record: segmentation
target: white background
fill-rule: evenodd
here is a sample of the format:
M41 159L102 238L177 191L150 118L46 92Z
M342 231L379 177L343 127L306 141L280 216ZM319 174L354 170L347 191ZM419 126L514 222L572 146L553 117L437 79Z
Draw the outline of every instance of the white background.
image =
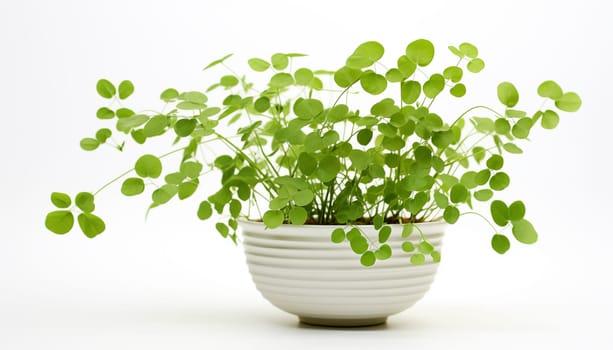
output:
M216 345L222 348L328 348L364 346L394 349L488 348L571 348L609 349L613 346L611 292L611 178L611 97L612 66L610 5L603 1L327 1L65 1L32 1L0 2L0 162L0 349L208 349ZM435 42L441 66L450 55L444 47L466 41L477 44L487 68L470 82L482 84L469 91L468 99L496 105L495 86L501 80L513 81L521 91L520 106L529 110L541 106L534 93L538 83L549 78L582 95L584 105L578 114L565 115L555 132L535 131L523 157L508 158L506 166L513 180L505 198L525 200L531 219L542 235L535 246L516 245L502 258L489 249L490 228L480 220L468 217L448 230L442 264L433 288L419 305L390 319L386 327L361 330L326 330L301 327L294 317L274 309L259 296L248 276L242 251L218 237L210 222L200 223L193 214L197 201L158 209L144 222L145 200L121 198L116 186L98 198L98 212L109 221L107 232L92 241L76 232L60 237L45 231L43 223L51 191L75 192L94 189L130 165L136 152L120 154L109 148L95 153L80 152L77 141L105 125L93 116L102 102L95 94L95 82L103 76L115 82L130 78L136 85L134 105L158 107L156 98L164 88L204 89L214 82L201 68L210 61L233 51L232 65L245 70L245 59L280 52L309 52L305 64L336 70L357 44L371 39L384 43L391 58L401 53L408 42L423 37Z

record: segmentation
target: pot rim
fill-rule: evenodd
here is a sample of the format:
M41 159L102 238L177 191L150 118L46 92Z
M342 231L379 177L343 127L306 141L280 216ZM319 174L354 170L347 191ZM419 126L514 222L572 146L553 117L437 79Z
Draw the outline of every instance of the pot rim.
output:
M276 228L284 227L299 228L318 228L316 227L325 228L352 227L373 227L373 224L361 224L357 225L347 224L339 224L333 225L327 224L323 225L315 224L304 224L300 225L288 224L283 224ZM251 219L240 218L236 221L241 225L265 226L264 225L263 221L258 221ZM439 220L437 221L428 221L416 223L413 223L413 225L426 226L437 226L439 225L448 226L449 224L443 220ZM402 226L406 224L385 224L393 227Z

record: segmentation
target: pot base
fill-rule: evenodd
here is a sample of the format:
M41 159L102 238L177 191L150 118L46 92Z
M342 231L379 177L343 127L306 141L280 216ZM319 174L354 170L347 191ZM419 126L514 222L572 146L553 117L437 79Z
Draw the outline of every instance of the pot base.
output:
M364 327L380 325L386 323L387 317L366 318L360 319L336 319L332 318L330 319L324 318L308 317L300 316L299 319L302 323L315 326L336 327Z

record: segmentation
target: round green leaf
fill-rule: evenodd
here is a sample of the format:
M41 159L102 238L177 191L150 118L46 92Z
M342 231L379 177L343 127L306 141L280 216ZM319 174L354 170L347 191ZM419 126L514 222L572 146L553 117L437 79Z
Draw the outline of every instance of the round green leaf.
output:
M186 161L181 164L180 168L180 172L184 177L197 178L199 177L203 168L203 166L200 162L196 161Z
M298 99L294 104L293 110L295 115L302 119L309 120L314 118L323 112L324 107L321 101L316 99Z
M337 70L334 74L334 80L338 86L344 88L348 87L353 84L359 80L362 74L361 70L345 66Z
M156 189L152 194L152 200L155 205L161 205L166 203L172 199L178 192L178 186L173 184L166 184Z
M270 100L266 97L261 97L257 99L254 104L254 107L257 112L262 113L267 112L270 107Z
M489 183L490 188L494 190L499 191L504 190L510 183L510 179L508 175L506 173L502 172L498 172L491 177Z
M387 244L383 244L375 251L375 255L378 260L384 260L389 259L392 255L392 251L391 247Z
M83 233L89 238L93 238L105 230L105 224L103 220L97 216L93 214L89 213L81 213L78 217L78 223Z
M484 69L485 65L484 61L482 59L478 58L472 58L467 64L467 69L472 73L478 73Z
M459 218L460 214L460 212L458 208L454 206L447 206L444 211L443 216L444 219L447 223L452 224L456 223Z
M540 84L537 90L539 96L556 100L562 97L563 93L561 88L555 81L548 80Z
M361 130L357 133L357 140L360 145L366 146L372 139L373 134L372 130L366 128Z
M397 61L398 69L402 74L404 78L406 78L412 75L415 71L417 66L415 62L414 62L405 55L403 55L399 57Z
M58 208L68 208L72 203L70 196L64 193L56 192L52 192L51 197L50 196L52 204Z
M112 132L110 129L106 128L100 128L96 133L95 137L97 141L101 143L105 143L108 138L112 136Z
M226 88L230 88L235 86L238 85L239 81L238 78L232 75L225 75L220 78L220 80L219 84L224 87Z
M503 82L498 85L497 90L497 95L500 102L506 106L510 108L514 107L517 103L519 99L519 95L517 90L513 84L509 82Z
M385 91L387 87L387 80L383 76L373 72L368 72L363 74L360 79L360 83L363 89L370 94L377 95Z
M290 223L294 224L295 225L302 225L306 222L308 214L306 210L302 207L298 206L292 208L289 212L289 217Z
M494 125L495 129L495 132L501 135L506 135L510 130L511 132L511 126L508 120L507 120L503 118L497 118L495 121Z
M117 117L121 119L122 118L127 118L135 115L135 112L132 110L128 108L120 108L115 112Z
M106 107L102 107L98 109L96 113L96 117L100 119L110 119L114 118L115 114L116 113L112 110Z
M367 251L369 247L367 239L365 238L361 235L359 235L350 240L350 245L352 250L357 254L362 254Z
M262 59L258 58L252 58L248 60L248 64L252 70L259 72L261 72L265 71L270 67L270 63Z
M292 75L287 73L277 73L271 77L269 84L271 88L275 88L280 89L287 87L293 84L294 84L294 79Z
M497 154L495 154L488 158L486 162L486 164L489 169L495 170L499 170L503 167L504 163L504 158Z
M493 200L490 205L490 211L492 218L496 224L502 227L506 226L508 222L509 218L509 210L506 204L502 201L498 200Z
M424 264L425 260L425 256L424 255L420 253L416 253L411 256L410 261L413 265L420 265Z
M523 139L528 137L531 129L533 125L533 121L531 118L525 117L518 120L512 128L512 133L515 137Z
M276 53L272 55L271 60L272 65L274 69L279 70L283 70L287 67L289 63L289 59L287 55L285 54L280 53Z
M202 201L199 206L197 213L198 218L201 220L205 220L211 217L213 213L212 207L209 201Z
M474 197L479 201L486 202L484 201L489 201L493 196L493 191L489 189L484 189L474 192Z
M304 152L299 155L298 160L298 167L302 173L308 176L309 175L313 174L317 169L318 163L316 158L309 153L305 152Z
M226 224L219 222L215 224L216 231L217 230L223 238L227 238L227 237L229 233L229 228Z
M75 199L75 203L77 207L86 213L90 213L94 211L95 210L94 197L91 193L87 192L81 192L76 195Z
M338 158L331 155L329 155L322 158L320 162L316 172L317 176L321 181L325 183L334 179L335 179L341 168L341 164Z
M83 138L80 142L80 146L83 150L88 151L92 151L96 149L97 149L100 144L100 143L97 139L93 138Z
M160 99L168 103L168 102L172 102L178 98L179 97L179 93L176 89L172 88L169 88L165 90L160 94Z
M459 183L454 185L451 189L450 194L450 198L453 203L458 203L466 201L469 196L469 194L468 190L465 185Z
M505 236L500 234L496 234L492 236L491 244L492 248L499 254L503 254L507 251L508 251L510 247L510 243L509 239Z
M419 39L412 42L407 46L406 51L406 55L411 61L420 66L427 66L432 60L434 56L434 48L433 44L429 41L425 39Z
M459 67L455 66L448 66L443 72L443 76L450 81L455 83L459 82L462 78L463 74L463 70Z
M383 56L384 52L384 48L379 42L373 41L369 41L361 44L356 48L353 54L357 56L364 57L372 61L373 63L379 60Z
M156 115L148 121L145 125L143 129L144 136L148 137L152 137L156 136L161 135L165 132L166 128L168 125L168 118L164 115Z
M358 150L352 150L349 155L349 157L352 163L352 165L357 171L361 171L367 169L370 164L372 160L370 154L364 151Z
M429 79L429 80L424 83L423 88L424 94L429 98L434 98L444 89L445 85L445 81L443 76L439 74L433 74Z
M572 92L568 92L563 94L560 98L556 99L555 102L556 107L563 111L568 112L575 112L581 107L582 101L578 94Z
M195 119L180 119L175 123L174 128L175 133L180 137L186 137L190 135L195 129L197 122Z
M74 224L74 217L71 211L65 210L61 210L59 211L55 211L48 213L45 220L45 224L46 228L54 233L59 234L64 234L70 231Z
M392 230L390 226L386 225L384 226L382 226L380 230L378 235L379 243L383 243L387 242L390 236L391 236Z
M345 240L346 236L345 231L341 228L337 228L333 230L331 236L331 241L335 243L341 243Z
M144 181L140 178L127 178L122 184L121 190L122 194L126 195L127 196L134 196L139 194L143 192L145 188L145 186Z
M541 126L545 129L553 129L558 126L559 120L559 116L555 111L549 110L547 110L543 112L543 113L541 121Z
M415 247L413 243L408 241L406 241L402 243L401 248L403 251L409 253L414 251L415 249Z
M387 70L385 77L389 82L401 82L404 78L403 74L402 73L399 69L395 68L394 68Z
M124 80L119 84L118 89L118 94L120 99L125 99L131 95L134 91L134 86L132 82L128 80Z
M314 77L314 74L310 69L306 68L300 68L294 72L294 76L295 78L296 84L305 86L309 86Z
M265 225L268 229L273 229L280 226L283 222L284 221L284 217L283 213L279 210L269 210L263 214L263 221Z
M162 164L158 157L148 154L142 156L136 161L135 166L135 170L137 174L141 177L146 178L146 177L153 178L157 178L161 175L162 169Z
M532 244L536 242L538 238L538 235L532 224L528 220L523 219L512 222L513 226L512 231L515 238L520 242L526 244Z
M476 58L478 55L478 48L473 45L469 43L465 42L459 45L459 51L466 56L470 58Z
M376 260L375 252L374 254L372 251L368 251L361 255L360 262L361 264L366 267L372 266L375 264Z
M421 85L416 81L405 81L401 86L401 97L403 102L407 104L411 104L415 102L419 97L421 93Z
M418 251L422 253L423 254L430 254L434 249L434 247L429 243L425 241L423 241L419 243L417 247Z
M99 95L104 98L109 99L110 99L114 96L116 92L116 88L115 87L109 80L105 79L99 79L96 85L96 89Z
M180 200L183 200L192 196L198 188L199 184L198 180L192 180L190 181L184 182L179 184L177 188L177 193ZM232 206L230 208L232 211ZM173 184L168 184L171 185Z
M458 98L463 97L466 93L466 88L464 84L460 83L454 85L450 90L451 95Z
M509 219L513 221L520 220L524 218L525 212L526 211L524 203L521 201L514 201L509 207Z
M314 195L312 191L308 189L304 189L299 191L294 194L293 199L295 204L299 206L305 206L309 204L313 201L314 197Z

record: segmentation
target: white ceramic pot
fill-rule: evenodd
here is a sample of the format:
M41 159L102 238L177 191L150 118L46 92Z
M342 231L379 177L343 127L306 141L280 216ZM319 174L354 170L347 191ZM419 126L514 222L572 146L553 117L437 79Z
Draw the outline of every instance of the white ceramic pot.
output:
M267 230L261 222L241 222L243 241L248 267L257 288L266 299L278 308L295 315L304 323L331 326L363 326L384 323L388 316L404 311L422 298L432 283L438 264L427 258L425 264L417 266L409 263L409 255L401 250L401 244L407 239L401 238L401 225L392 225L393 231L388 243L392 248L392 257L367 268L360 264L359 258L346 243L336 244L331 242L331 233L335 226L322 226L310 225L300 226L284 225L273 230ZM418 225L430 243L439 251L446 223L424 223ZM372 226L360 226L363 232L377 242L377 233ZM418 233L414 232L408 240L419 243Z

